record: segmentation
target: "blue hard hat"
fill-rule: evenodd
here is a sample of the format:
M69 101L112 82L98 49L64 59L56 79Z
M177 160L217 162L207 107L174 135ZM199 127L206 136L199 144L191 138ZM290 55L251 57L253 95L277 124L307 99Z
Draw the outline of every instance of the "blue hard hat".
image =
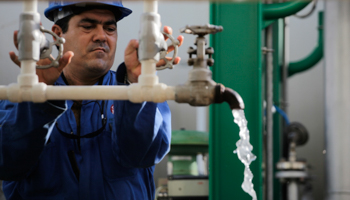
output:
M103 6L107 8L113 12L118 17L116 20L118 21L122 19L132 13L132 10L128 9L129 8L124 7L121 1L97 1L99 0L93 1L75 1L77 2L72 1L66 2L59 0L49 1L49 7L44 11L44 15L50 20L54 22L75 13L71 10L76 8L82 10L86 7L88 7L88 5L91 10L91 6L95 6L96 8L99 6Z

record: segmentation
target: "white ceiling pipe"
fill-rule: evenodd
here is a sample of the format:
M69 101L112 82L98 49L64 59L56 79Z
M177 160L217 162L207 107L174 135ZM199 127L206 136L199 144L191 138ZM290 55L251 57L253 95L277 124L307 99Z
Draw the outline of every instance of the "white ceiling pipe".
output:
M37 0L25 0L24 2L23 0L24 6L24 12L32 12L36 13L37 11L37 9L38 5Z
M157 13L158 11L158 2L153 0L151 1L144 1L144 12L152 12Z

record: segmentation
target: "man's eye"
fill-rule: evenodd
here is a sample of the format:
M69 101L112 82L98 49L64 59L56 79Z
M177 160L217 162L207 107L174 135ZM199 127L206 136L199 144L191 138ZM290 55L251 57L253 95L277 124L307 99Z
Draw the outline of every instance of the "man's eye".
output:
M92 26L82 26L83 28L88 30L92 29Z
M113 32L116 31L116 28L112 27L111 27L107 28L108 33L109 32Z

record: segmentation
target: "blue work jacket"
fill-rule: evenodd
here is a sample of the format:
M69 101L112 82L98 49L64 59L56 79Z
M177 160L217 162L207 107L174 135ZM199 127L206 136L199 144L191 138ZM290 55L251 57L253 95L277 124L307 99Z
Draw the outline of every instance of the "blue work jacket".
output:
M63 133L77 134L77 124L72 110L73 100L65 101L48 101L44 103L32 103L28 102L16 103L5 101L0 101L0 179L4 180L3 189L8 200L65 200L153 200L155 189L153 177L154 165L159 162L169 151L171 134L171 120L170 111L167 103L159 103L145 102L141 104L137 104L126 101L120 101L106 100L102 109L103 101L83 101L81 109L81 136L94 132L102 127L101 110L107 117L106 126L100 134L91 138L71 139L59 132L58 127ZM103 77L103 85L118 85L115 72L110 71ZM66 85L61 76L56 82L57 87Z

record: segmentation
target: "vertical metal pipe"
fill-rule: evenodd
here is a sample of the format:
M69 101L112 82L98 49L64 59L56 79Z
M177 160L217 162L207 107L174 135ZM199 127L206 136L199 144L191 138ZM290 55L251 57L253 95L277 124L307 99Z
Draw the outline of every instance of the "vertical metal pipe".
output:
M325 89L325 124L326 160L327 200L346 200L350 199L350 158L349 156L350 148L350 63L350 1L338 0L325 1Z
M266 146L267 152L267 164L266 168L267 176L267 200L273 200L273 184L274 178L273 171L274 167L273 160L273 116L272 112L273 100L273 55L272 51L273 45L273 29L271 25L266 29L266 44L268 52L266 58L266 95L267 93L266 100L266 118L267 142Z
M288 114L288 94L287 90L288 84L288 67L290 60L290 56L289 49L290 45L289 28L289 17L285 17L287 18L284 18L284 33L283 50L283 59L282 78L282 100L283 98L282 108L285 113Z
M296 200L300 199L298 197L298 184L296 180L291 180L290 182L289 180L288 187L288 196L287 200Z

